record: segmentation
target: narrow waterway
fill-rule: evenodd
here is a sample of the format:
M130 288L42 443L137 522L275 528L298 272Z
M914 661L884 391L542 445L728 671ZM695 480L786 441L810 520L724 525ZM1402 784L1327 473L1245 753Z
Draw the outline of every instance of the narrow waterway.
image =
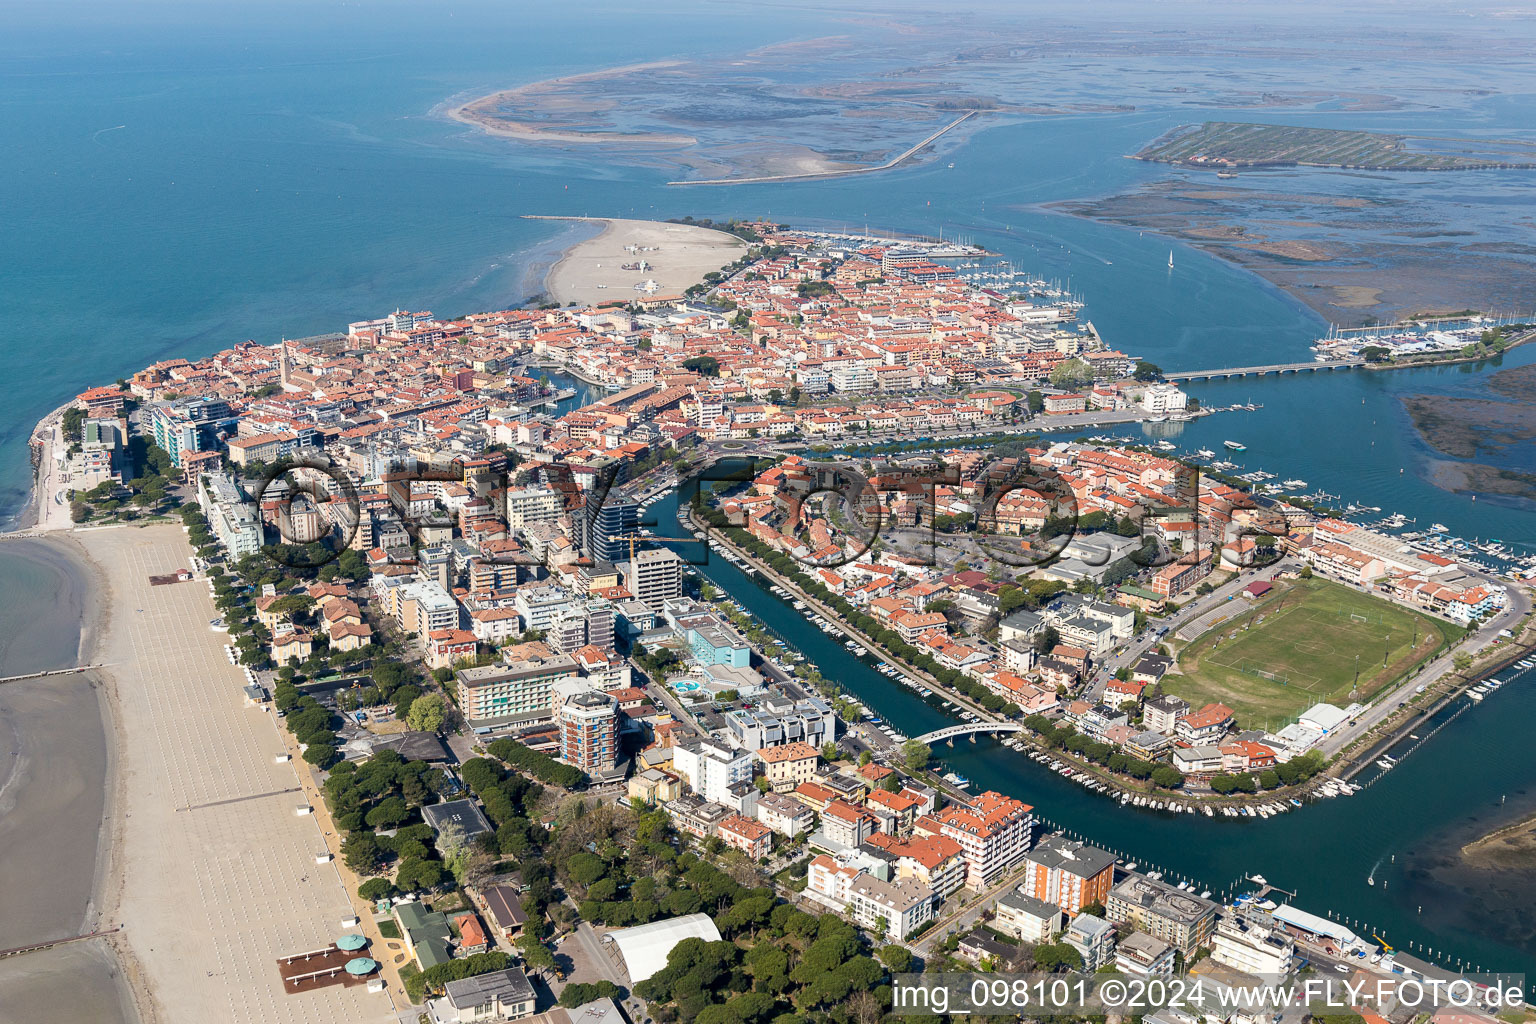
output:
M1254 873L1295 894L1298 906L1344 920L1364 936L1374 932L1396 947L1430 959L1536 974L1536 936L1522 906L1536 905L1536 878L1527 879L1521 893L1510 893L1508 879L1483 879L1457 863L1458 846L1500 823L1536 809L1527 738L1536 717L1536 673L1529 673L1460 715L1373 786L1352 797L1323 801L1271 819L1229 819L1139 811L1086 790L994 740L962 741L934 752L972 782L972 790L995 789L1033 804L1039 816L1147 867L1156 866L1174 880L1187 879L1224 896ZM793 644L824 672L905 734L915 736L956 721L844 649L755 579L695 541L671 545L765 626ZM675 493L648 509L660 532L673 530L679 508Z

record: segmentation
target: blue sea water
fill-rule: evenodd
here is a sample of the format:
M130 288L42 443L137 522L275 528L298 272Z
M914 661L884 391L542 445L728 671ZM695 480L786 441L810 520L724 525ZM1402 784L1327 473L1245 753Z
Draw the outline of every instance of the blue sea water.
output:
M792 223L969 235L1037 273L1070 281L1088 299L1087 315L1115 346L1175 369L1301 359L1326 325L1303 305L1245 271L1181 245L1170 275L1165 239L1052 213L1039 204L1118 191L1163 173L1122 156L1190 114L1177 108L994 124L942 145L944 156L890 173L838 181L706 190L666 187L671 170L488 138L440 115L445 102L524 82L671 55L738 52L767 43L849 30L840 14L737 5L662 4L559 7L470 3L443 10L406 4L242 6L80 3L7 9L0 44L0 304L5 372L0 374L0 514L15 514L31 483L25 439L37 419L85 387L123 377L158 358L202 355L250 337L263 342L318 333L401 306L454 314L515 304L537 290L537 268L561 247L562 225L521 219L523 213L658 217L763 215ZM1529 777L1518 752L1536 716L1527 691L1500 715L1467 716L1441 749L1484 767L1452 782L1426 758L1376 791L1397 795L1375 804L1364 796L1251 829L1201 830L1192 846L1188 823L1135 819L988 744L955 754L957 767L983 784L1021 790L1023 779L1055 820L1135 852L1137 827L1157 858L1220 885L1249 864L1266 870L1333 850L1346 874L1320 888L1324 901L1429 937L1472 943L1473 924L1414 915L1398 891L1362 890L1360 868L1383 851L1432 844L1438 823L1459 808L1492 806L1509 780ZM1232 438L1249 445L1241 460L1360 502L1447 524L1457 534L1536 543L1536 523L1529 505L1446 493L1425 479L1432 457L1405 419L1398 398L1409 393L1474 394L1493 365L1402 372L1234 381L1193 386L1206 404L1257 403L1262 409L1198 420L1174 439L1188 449ZM1480 125L1493 131L1530 126L1531 98L1502 96L1479 105ZM1475 942L1479 956L1531 956L1530 937ZM898 708L902 697L867 670L859 683ZM1536 359L1530 348L1505 356L1505 366ZM1392 126L1394 115L1376 114L1360 126ZM927 727L930 709L911 709L912 724Z

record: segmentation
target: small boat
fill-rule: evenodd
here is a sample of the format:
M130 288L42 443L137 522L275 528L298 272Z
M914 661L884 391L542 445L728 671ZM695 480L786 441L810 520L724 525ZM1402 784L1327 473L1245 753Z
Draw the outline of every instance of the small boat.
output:
M1171 269L1174 267L1173 251L1170 249L1168 260L1168 268Z

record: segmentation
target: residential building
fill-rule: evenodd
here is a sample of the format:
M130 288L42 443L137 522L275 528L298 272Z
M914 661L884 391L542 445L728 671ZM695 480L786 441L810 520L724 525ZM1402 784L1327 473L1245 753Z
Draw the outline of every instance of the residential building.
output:
M732 787L741 784L750 784L753 773L754 757L750 752L736 750L712 738L695 738L678 743L673 749L673 761L675 770L688 784L693 792L706 800L724 804L733 803Z
M234 560L259 552L264 540L262 527L253 504L247 499L234 479L224 472L206 472L200 478L198 484L199 504L209 523L210 530Z
M680 777L658 768L649 768L636 774L627 781L627 798L634 800L638 799L648 806L654 806L677 799L683 792L683 783Z
M555 685L560 682L579 678L576 661L567 655L552 653L548 656L533 656L512 663L463 669L456 673L458 702L465 717L469 721L504 720L532 721L553 718Z
M856 847L875 832L875 817L868 812L841 800L833 800L821 813L822 829L832 841L847 847Z
M1063 941L1079 952L1082 958L1085 971L1092 972L1111 962L1114 955L1115 926L1107 920L1088 913L1080 913L1070 923L1063 936Z
M1065 928L1067 916L1060 906L1028 895L1019 890L1011 890L999 899L993 924L997 929L1023 941L1036 945L1050 942L1054 936Z
M773 830L763 823L736 814L725 818L718 826L717 833L727 847L741 851L754 861L767 857L771 851Z
M855 922L866 928L881 931L891 940L901 941L934 917L934 893L915 879L883 880L865 872L855 879L849 887L848 912Z
M533 1016L538 998L524 971L514 968L508 968L445 983L443 997L429 1001L434 1019L445 1024L466 1024L484 1021L508 1021Z
M819 759L818 749L804 742L798 741L777 746L770 746L756 751L756 756L763 764L766 778L775 793L786 793L792 791L801 783L812 779Z
M969 804L947 807L930 818L919 819L916 828L922 834L941 834L961 845L967 868L967 886L979 889L993 882L1004 872L1018 863L1029 849L1033 825L1032 807L1017 800L989 790L974 798Z
M817 749L836 739L837 717L831 705L822 698L814 696L798 700L780 696L768 696L751 709L734 709L724 715L728 739L736 746L753 751L799 742Z
M594 690L568 696L559 710L560 758L592 776L611 771L616 765L619 752L617 702L610 694Z
M1115 857L1102 849L1069 840L1060 835L1051 835L1025 855L1025 879L1020 888L1021 893L1059 906L1070 915L1076 915L1088 904L1101 903L1107 898L1113 877Z
M1147 729L1168 735L1173 733L1180 719L1189 713L1190 705L1181 698L1170 694L1145 699L1142 706L1143 722Z
M1290 974L1295 955L1295 941L1284 929L1265 919L1266 915L1251 916L1237 913L1226 913L1218 920L1211 942L1213 960L1248 974L1264 976L1285 976Z
M1208 944L1215 924L1218 905L1170 884L1135 873L1131 873L1111 889L1106 906L1106 916L1111 920L1124 923L1173 945L1187 961L1197 949Z
M756 809L758 820L773 831L791 838L811 829L814 825L815 815L811 809L790 795L783 793L768 793L759 797Z
M684 563L680 556L665 547L636 552L632 561L621 562L625 586L633 596L654 611L659 611L667 600L682 597L682 570Z
M1125 936L1117 942L1115 960L1115 968L1121 973L1133 976L1171 976L1175 965L1175 950L1173 946L1162 940L1138 931Z

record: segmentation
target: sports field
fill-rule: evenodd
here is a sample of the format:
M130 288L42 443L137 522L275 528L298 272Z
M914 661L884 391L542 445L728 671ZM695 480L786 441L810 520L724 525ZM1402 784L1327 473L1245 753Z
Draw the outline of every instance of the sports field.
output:
M1315 703L1326 702L1342 707L1356 700L1363 702L1417 666L1461 631L1458 627L1335 583L1315 578L1277 583L1275 590L1253 608L1217 625L1177 653L1177 669L1163 680L1163 689L1186 699L1196 708L1215 701L1233 708L1240 726L1279 729Z

